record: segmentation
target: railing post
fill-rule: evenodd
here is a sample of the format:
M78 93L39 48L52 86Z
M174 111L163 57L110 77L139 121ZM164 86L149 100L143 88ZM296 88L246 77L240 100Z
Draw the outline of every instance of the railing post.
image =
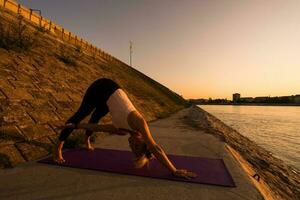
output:
M64 28L62 28L62 41L64 38L63 39L64 36Z
M83 41L82 37L80 41L80 46L82 46Z
M68 42L69 40L70 42L71 36L71 32L69 32Z
M3 5L4 9L7 1L8 0L4 0Z
M49 27L49 31L51 31L52 20L51 22L50 20Z
M75 46L77 43L77 34L75 37Z
M31 22L32 12L33 12L31 8L30 11L29 19Z
M20 6L21 8L20 4L18 4L17 13L18 14L19 14L20 16L21 12Z
M42 27L42 22L43 18L44 17L40 16L40 27Z

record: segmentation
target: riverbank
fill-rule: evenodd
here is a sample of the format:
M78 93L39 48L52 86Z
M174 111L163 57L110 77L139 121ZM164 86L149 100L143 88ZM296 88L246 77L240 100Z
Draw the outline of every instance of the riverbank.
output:
M229 126L248 138L260 146L268 150L274 156L282 160L287 164L299 171L300 171L300 140L299 136L300 130L300 107L292 106L287 107L285 106L233 106L211 105L202 105L201 108L213 115Z
M245 162L248 167L252 169L250 176L257 174L261 177L260 182L267 186L275 199L300 199L300 179L299 172L287 165L281 160L274 157L266 150L262 148L255 143L228 126L218 119L212 115L202 109L198 107L194 106L194 109L191 109L188 117L185 122L199 129L203 129L207 132L218 136L230 146Z
M208 129L203 129L195 126L195 122L204 114L200 109L193 107L182 110L166 118L154 121L149 124L154 138L164 149L169 154L206 157L213 158L222 158L226 165L235 182L237 187L233 188L199 184L195 184L162 180L94 171L59 167L30 162L20 165L12 169L0 170L0 181L1 189L0 198L11 199L120 199L155 199L159 200L166 199L213 199L238 200L242 199L251 200L261 200L264 198L250 180L241 166L228 150L226 143L208 132ZM126 137L104 134L96 140L95 146L101 148L105 148L125 150L129 150L128 142Z

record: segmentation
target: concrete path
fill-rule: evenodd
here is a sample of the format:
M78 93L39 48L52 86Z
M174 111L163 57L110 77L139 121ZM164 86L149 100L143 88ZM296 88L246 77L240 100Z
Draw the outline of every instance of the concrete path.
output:
M224 187L171 181L124 175L94 171L53 166L31 162L15 168L0 171L0 199L81 199L144 199L142 200L153 199L157 200L166 199L185 199L189 200L196 199L211 200L220 199L224 200L249 199L258 200L263 199L257 189L252 185L250 180L240 166L228 152L225 147L225 144L215 137L200 130L197 130L185 124L182 119L188 112L188 108L177 113L168 118L160 120L150 123L150 128L156 141L160 144L167 153L182 155L201 156L215 158L223 158L237 186L236 188L232 188ZM108 136L96 142L95 147L129 150L127 136Z

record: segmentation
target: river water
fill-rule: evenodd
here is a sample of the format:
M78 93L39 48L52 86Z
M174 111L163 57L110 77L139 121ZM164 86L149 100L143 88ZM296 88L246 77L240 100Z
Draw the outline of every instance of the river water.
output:
M269 151L275 156L286 162L287 164L291 165L300 170L300 107L294 106L242 106L220 105L200 105L201 108L218 118L231 127Z

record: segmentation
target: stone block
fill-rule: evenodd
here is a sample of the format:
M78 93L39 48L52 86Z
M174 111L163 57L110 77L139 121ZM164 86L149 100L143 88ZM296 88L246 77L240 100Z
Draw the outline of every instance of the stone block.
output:
M29 141L37 139L43 137L56 134L49 126L50 125L44 124L31 124L27 125L24 125L20 126L21 131L23 132L21 133L25 136L26 140L30 140Z
M6 67L11 61L11 59L9 55L10 55L10 52L9 51L4 49L5 48L0 48L0 65L1 67L4 66Z
M0 146L0 168L4 168L13 167L17 165L18 164L26 162L20 153L16 148L14 145L8 145L6 146Z
M42 80L35 81L34 83L42 90L48 92L46 91L50 91L54 90L53 83L50 81L46 79L42 79ZM37 76L36 79L38 79Z
M25 140L24 136L16 126L12 125L5 126L5 125L0 127L0 139L8 141L11 141L9 140L16 142L24 141Z
M5 114L3 113L6 109L7 111L7 109L9 106L9 99L1 99L0 97L0 116Z
M11 81L12 85L14 85L15 88L20 88L31 89L36 88L34 84L33 85L32 81L28 81L16 80L11 80L10 83Z
M35 76L21 73L16 73L18 74L14 74L14 75L16 79L16 81L28 83L30 83L34 80L31 78Z
M53 147L53 143L54 144L52 140L51 141L50 137L56 137L56 135L51 135L46 137L40 138L36 140L31 144L33 144L37 146L39 146L43 148L49 152L51 152Z
M68 92L70 91L70 87L67 83L63 81L64 79L64 78L61 80L57 80L59 81L54 82L53 88L54 88L56 92L63 93Z
M6 88L2 88L3 93L4 91L5 96L7 96L10 100L14 101L21 100L28 100L33 99L33 97L28 91L26 88L18 88L14 89Z
M23 157L28 161L34 160L42 157L48 154L50 150L52 145L51 141L47 138L44 141L48 143L44 143L40 141L33 141L29 143L30 142L17 143L16 146L20 152L22 152Z
M81 94L83 95L87 89L89 84L81 82L79 82L73 79L69 80L68 81L68 86L69 84L71 88L75 88L76 90L77 91Z
M80 104L83 98L83 94L79 94L78 92L71 91L70 90L67 94L73 102L77 102L75 103Z
M20 125L29 124L34 122L32 119L25 110L24 111L21 105L18 106L12 106L6 107L4 111L2 113L2 124L16 124Z
M0 137L0 147L5 146L16 144L14 143L16 142L11 139L6 139L8 138L5 139Z
M28 92L34 97L34 101L36 99L46 99L53 98L53 96L51 95L49 95L49 93L43 90L39 89L28 89Z
M2 79L1 77L0 82L0 87L1 91L5 93L5 91L11 91L15 88L14 87L9 81L4 78Z
M57 121L53 121L48 123L48 125L53 129L51 130L55 130L54 131L56 135L56 136L60 133L61 129L61 128L65 123L65 121L61 120Z
M80 106L78 104L76 108L76 106L73 102L69 101L51 101L52 104L58 109L65 109L74 110L78 110L76 109Z
M34 110L35 109L39 109L50 110L54 110L57 108L51 104L48 99L44 98L36 98L32 100L28 100L28 102Z
M29 64L23 63L18 63L17 67L15 68L17 69L19 73L30 75L34 75L36 72L37 71L36 68Z
M56 135L50 135L52 136L48 136L48 137L52 144L53 145L57 144L58 140L58 137L60 136Z
M19 103L18 104L22 106L24 110L32 109L33 108L30 104L28 100L21 100L17 102Z
M71 102L71 100L66 93L62 92L60 92L52 91L51 93L54 97L57 102Z
M0 87L0 99L7 99L6 95L4 93L4 91L3 93Z
M9 70L5 68L0 68L0 77L7 77L11 76L11 74L10 70Z
M61 120L64 122L69 119L72 115L74 115L75 112L69 109L60 109L62 108L58 109L55 111L60 119Z
M56 113L55 113L51 110L43 109L42 107L39 109L35 109L31 111L29 111L30 116L33 118L36 123L47 123L52 121L56 121L60 119L59 118Z

